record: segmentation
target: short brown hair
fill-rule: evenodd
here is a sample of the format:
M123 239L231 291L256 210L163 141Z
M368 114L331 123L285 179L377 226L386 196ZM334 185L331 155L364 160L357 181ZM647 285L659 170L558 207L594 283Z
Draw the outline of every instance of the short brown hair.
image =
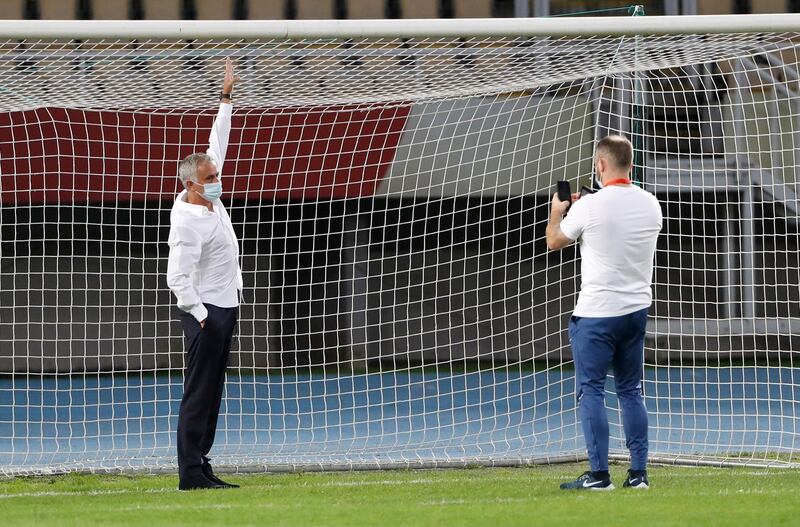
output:
M633 160L633 147L629 140L623 136L619 135L609 135L599 141L596 147L596 156L605 158L609 162L616 168L627 171L631 168Z

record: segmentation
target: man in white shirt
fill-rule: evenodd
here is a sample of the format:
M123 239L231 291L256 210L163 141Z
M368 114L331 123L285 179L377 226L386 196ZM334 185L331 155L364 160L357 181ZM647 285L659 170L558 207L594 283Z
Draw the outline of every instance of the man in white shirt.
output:
M597 143L595 158L595 168L603 189L587 196L573 195L571 203L553 196L550 219L546 230L547 246L552 250L561 249L576 240L580 241L582 283L577 303L569 324L569 334L574 358L579 409L591 469L576 480L561 485L562 489L613 490L608 468L609 430L604 398L606 379L609 367L613 367L616 392L621 408L627 446L631 455L631 467L622 486L643 489L650 488L646 470L648 451L648 428L647 413L642 399L643 351L647 316L652 300L651 284L656 243L662 224L661 207L654 196L632 184L628 178L632 165L633 150L630 142L622 136L608 136Z
M232 337L238 315L239 295L243 284L239 262L239 245L228 214L219 198L222 192L221 177L231 124L231 95L237 79L230 59L227 59L219 109L210 134L210 144L206 153L195 153L181 160L177 173L185 189L175 199L170 218L169 251L167 283L176 297L185 338L186 360L184 391L180 407L177 434L177 446L179 473L179 489L184 490L200 488L228 488L237 486L221 480L214 475L207 456L213 444L224 385L224 379Z

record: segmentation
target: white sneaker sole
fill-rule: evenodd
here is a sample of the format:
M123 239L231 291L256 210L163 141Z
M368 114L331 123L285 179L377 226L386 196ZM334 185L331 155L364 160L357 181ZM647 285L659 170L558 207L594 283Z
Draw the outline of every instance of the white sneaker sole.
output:
M615 485L611 484L606 487L591 487L585 490L598 491L611 491L615 489Z
M649 490L649 485L643 482L637 485L633 486L634 485L627 486L626 488L638 489L645 490Z

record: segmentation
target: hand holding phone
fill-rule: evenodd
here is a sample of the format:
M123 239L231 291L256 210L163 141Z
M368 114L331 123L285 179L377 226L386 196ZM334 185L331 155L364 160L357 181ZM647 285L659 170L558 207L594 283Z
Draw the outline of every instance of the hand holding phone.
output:
M569 203L566 210L571 206L572 200L571 184L567 181L557 181L557 196L560 201L565 201Z

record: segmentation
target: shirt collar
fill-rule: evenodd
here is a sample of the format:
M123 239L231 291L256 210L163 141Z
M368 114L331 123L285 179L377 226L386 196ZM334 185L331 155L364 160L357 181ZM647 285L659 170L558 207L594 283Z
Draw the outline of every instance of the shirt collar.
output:
M190 204L185 198L188 192L185 188L176 198L176 203L179 209L187 213L198 216L203 216L212 214L205 205Z

